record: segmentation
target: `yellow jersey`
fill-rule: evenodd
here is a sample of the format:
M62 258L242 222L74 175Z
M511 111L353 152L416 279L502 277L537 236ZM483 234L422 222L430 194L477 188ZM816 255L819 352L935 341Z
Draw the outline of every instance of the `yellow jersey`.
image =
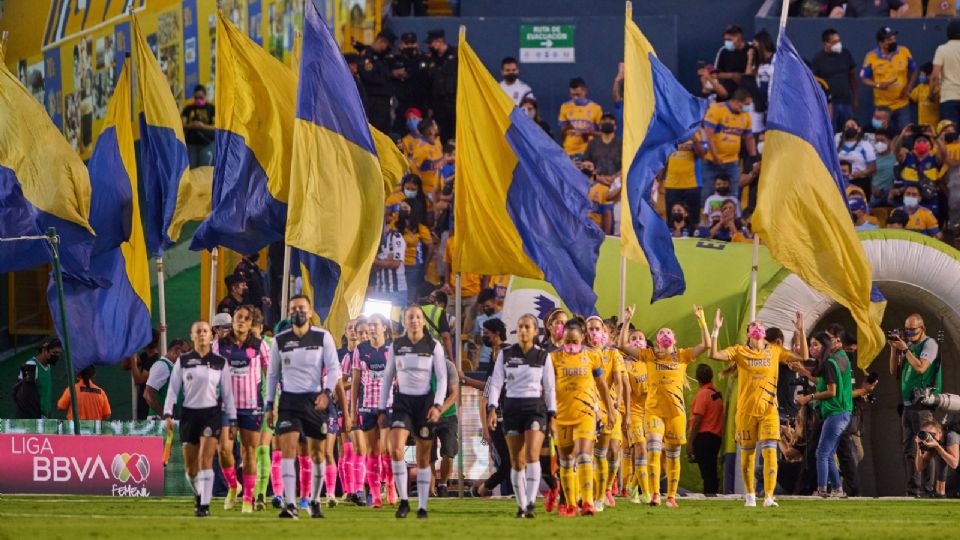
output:
M563 141L563 148L568 155L582 154L586 148L592 133L597 130L603 113L601 107L596 103L588 99L581 100L569 100L561 105L558 119L561 126L568 124L572 129L568 131Z
M631 399L630 414L636 418L642 418L644 415L648 390L648 381L647 366L644 361L628 360L625 363L626 371L630 386L631 393L630 397Z
M426 262L426 257L428 248L432 243L432 236L430 230L426 225L420 224L417 230L412 230L408 229L403 233L403 237L406 243L404 262L406 266L420 265Z
M761 417L777 412L777 385L780 363L786 363L791 357L791 353L779 345L769 344L765 349L758 351L739 343L723 350L736 365L738 370L738 382L737 415L743 415Z
M494 275L496 276L491 276L488 282L488 287L494 289L497 298L497 302L501 304L505 298L509 286L511 275Z
M695 146L703 143L699 130L692 138L678 145L676 150L669 156L666 167L666 175L663 186L667 189L690 189L697 188L698 184L696 168L697 156L694 150Z
M602 227L602 221L603 213L608 210L612 210L614 206L611 202L606 200L606 198L610 190L610 187L600 182L593 182L588 191L588 199L592 204L588 217L597 225Z
M932 236L939 232L939 223L932 211L922 206L918 206L912 211L903 206L902 208L909 216L905 229Z
M910 74L917 69L916 65L911 53L907 47L898 44L897 49L887 57L878 47L866 54L861 72L861 79L871 79L877 84L894 83L886 88L873 88L875 106L885 106L895 111L908 105L908 98L902 95L909 81Z
M438 138L431 142L424 137L418 135L414 137L411 155L411 160L414 172L421 178L424 192L427 196L432 198L434 192L441 182L441 169L444 163L442 146Z
M713 134L709 136L713 144L717 157L722 164L737 162L739 158L743 136L752 132L752 123L750 114L745 112L738 113L733 111L727 102L712 104L706 114L704 121L705 126L714 130Z
M608 389L612 401L616 401L617 396L620 394L620 388L614 386L616 373L620 373L622 376L626 374L626 369L622 355L617 349L609 347L605 347L600 351L595 351L600 354L603 372L603 379ZM600 404L602 409L607 408L601 400Z
M410 133L404 136L403 136L400 143L400 147L405 156L410 160L412 160L413 154L413 150L415 146L415 141L419 134Z
M922 84L917 84L911 92L909 96L911 101L917 103L918 117L918 124L924 124L932 126L936 126L939 122L939 100L933 101L929 100L930 94L930 86L927 82Z
M642 349L640 358L645 362L648 376L648 392L646 402L646 412L665 420L680 416L685 415L684 384L686 373L686 365L694 362L696 358L692 348L683 348L670 353L658 356L653 349Z
M560 350L551 354L552 361L556 377L556 390L557 408L556 423L561 424L575 424L583 421L585 416L599 417L600 411L600 397L594 378L603 374L603 361L600 354L592 350L585 348L580 353L570 354Z

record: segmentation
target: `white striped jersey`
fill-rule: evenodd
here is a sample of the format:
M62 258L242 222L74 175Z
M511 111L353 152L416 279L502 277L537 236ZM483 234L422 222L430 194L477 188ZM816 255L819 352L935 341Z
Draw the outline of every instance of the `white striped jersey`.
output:
M405 335L398 338L393 343L392 354L388 357L385 372L382 380L379 409L383 410L387 409L387 400L395 378L397 383L397 389L400 394L412 396L422 396L431 393L432 376L436 376L436 388L447 388L447 372L443 347L426 332L419 341L414 343ZM443 392L436 392L434 396L434 405L441 406L446 398Z
M291 328L276 335L271 351L267 379L267 403L271 405L275 398L279 380L282 391L297 394L318 393L327 389L332 395L341 376L336 346L331 335L323 329L316 327L310 327L303 336L297 336Z
M237 409L258 409L263 405L260 401L260 387L263 373L269 362L269 348L266 342L250 336L245 344L228 343L221 338L212 343L212 351L222 356L226 359L230 376L233 393Z
M357 386L362 389L358 396L359 408L360 412L373 412L379 407L382 392L384 392L383 382L386 372L386 367L389 358L392 354L392 345L389 341L377 349L369 342L363 342L354 350L352 369L358 370ZM387 400L385 408L391 407L393 395L392 388L386 387Z
M543 398L548 411L556 412L555 375L550 354L535 345L525 353L519 345L514 345L498 353L492 374L487 385L489 392L489 405L496 407L500 405L501 389L505 387L506 398Z
M373 284L375 292L403 292L407 290L404 261L405 260L406 244L402 234L394 230L388 230L384 235L380 245L380 249L377 256L378 260L400 261L399 268L379 268L375 270Z
M236 420L236 409L225 358L212 352L212 351L201 357L196 351L190 351L180 356L179 361L175 364L169 380L169 386L163 410L165 416L171 416L181 390L184 396L182 406L189 409L201 409L215 407L222 403L224 411L230 419Z

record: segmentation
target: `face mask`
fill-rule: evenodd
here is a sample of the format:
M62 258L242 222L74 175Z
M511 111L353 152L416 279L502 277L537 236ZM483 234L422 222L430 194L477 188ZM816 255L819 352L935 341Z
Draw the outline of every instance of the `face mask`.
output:
M717 195L725 196L729 195L730 191L730 187L720 187L716 188Z
M421 120L416 118L411 118L407 120L406 125L408 131L413 132L417 131L417 129Z
M919 199L916 197L904 197L903 200L904 205L909 208L913 208L919 205Z
M882 121L875 118L871 118L871 124L873 128L878 130L883 128L883 123Z
M414 198L418 195L418 191L416 190L410 190L404 189L403 192L405 197L409 199Z
M886 152L888 150L888 146L887 143L879 142L878 142L874 144L876 152L881 154Z
M554 339L558 340L562 338L564 329L564 325L562 324L558 323L554 325L553 329L553 333Z
M927 76L926 75L922 75L918 77L917 81L919 84L923 84L928 83L929 80Z
M764 143L765 142L761 141L756 144L758 154L762 154L763 153Z
M61 354L52 354L47 361L48 365L54 365L58 363L61 358Z
M667 335L659 335L657 339L658 346L663 349L668 349L672 347L675 343L675 339L671 336Z
M678 212L675 212L671 214L671 222L675 223L684 221L684 215Z
M951 144L957 142L958 138L960 134L959 134L955 132L951 132L944 135L944 139L946 143Z
M582 351L582 345L576 344L571 344L563 344L562 348L563 352L570 354L576 354Z
M830 49L832 53L834 53L838 54L842 52L842 42L838 42L830 46Z
M750 104L744 104L742 108L742 112L746 113L750 113L754 111L754 107L752 103Z
M484 346L490 348L488 347L492 347L493 343L491 338L487 336L483 336L481 341Z
M600 125L599 129L601 133L610 134L615 132L615 128L613 124L605 123Z
M759 325L754 325L749 328L748 332L748 336L752 339L759 340L764 338L766 330L763 326Z
M592 343L599 345L603 345L603 332L598 330L592 330L588 331L588 335Z
M306 325L308 321L307 313L303 311L296 311L292 313L290 319L292 324L296 327L301 327Z
M923 155L927 154L930 150L930 145L925 142L918 142L914 144L914 152L919 155Z
M494 315L496 311L495 312L495 308L491 307L486 307L482 309L484 314L485 315L489 317Z
M588 102L587 98L583 97L577 97L579 98L574 98L573 101L577 106L585 106Z
M905 330L904 335L908 338L912 340L912 339L917 337L921 334L919 330Z
M206 102L205 98L195 98L194 101L196 105L201 106L205 106Z
M734 51L736 48L735 44L733 40L725 40L724 43L724 49L728 51Z
M895 42L894 44L888 45L884 47L885 52L889 53L893 53L897 48L898 46Z
M535 109L531 108L522 108L522 110L527 117L534 120L536 112Z
M516 74L506 74L508 75L504 75L504 81L510 84L512 84L518 80L518 75Z
M849 127L851 128L846 128L843 133L844 138L847 139L855 139L858 134L858 130L857 128Z
M411 57L415 55L417 51L417 49L412 47L407 47L409 48L401 48L401 54L406 57Z
M647 343L645 339L636 339L631 341L632 346L637 349L643 349L647 347Z

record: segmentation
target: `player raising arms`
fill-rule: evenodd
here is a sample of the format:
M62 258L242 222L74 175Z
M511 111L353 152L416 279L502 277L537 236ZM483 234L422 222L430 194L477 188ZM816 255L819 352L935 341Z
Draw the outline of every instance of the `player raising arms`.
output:
M578 496L582 497L582 516L592 516L595 512L593 504L594 460L593 451L602 400L607 410L614 410L613 403L606 385L600 355L583 345L586 328L583 319L575 318L565 323L562 349L551 354L556 377L557 410L556 423L556 441L559 451L561 484L565 494L565 502L558 507L559 516L576 517ZM605 429L613 429L613 418L607 416Z
M390 431L389 437L393 473L400 499L396 517L405 518L409 512L407 470L404 454L406 440L412 432L415 438L417 468L418 518L427 518L427 503L432 482L431 449L434 436L434 427L440 417L445 397L444 392L432 392L431 387L432 377L436 377L436 388L447 388L447 370L442 346L424 331L425 317L420 306L409 306L404 313L405 334L394 341L384 374L379 406L379 423L381 428L386 428L388 424L387 411L390 391L396 378L397 386L389 421Z
M222 425L222 417L226 417L229 425L228 432L233 438L236 433L236 411L226 359L212 352L211 347L212 327L205 321L196 321L191 328L193 350L182 354L172 371L163 410L167 430L173 431L173 410L182 389L183 398L180 422L180 438L183 443L184 462L188 477L195 478L195 516L200 517L209 516L209 508L214 482L213 459Z
M741 448L741 472L745 488L745 507L756 507L755 480L755 456L758 442L763 456L764 480L764 507L778 507L774 497L778 470L777 461L777 450L780 437L780 418L778 413L777 390L779 367L781 363L799 363L808 356L802 313L797 312L794 324L796 342L800 344L800 356L785 348L765 341L766 327L757 321L749 323L747 345L738 344L719 351L716 341L723 323L723 318L719 308L716 313L709 356L715 360L726 361L734 364L738 373L738 391L735 424L736 441Z
M622 351L645 362L648 375L648 389L644 422L644 432L647 440L649 481L651 493L651 506L660 506L660 457L663 450L666 459L667 493L666 505L671 508L677 508L676 498L681 468L680 458L681 446L686 443L686 414L683 390L686 383L686 366L709 348L711 342L702 307L694 305L694 313L701 331L701 342L692 348L678 348L676 338L672 329L664 327L657 331L655 349L636 349L628 343L620 343ZM629 325L636 309L631 306L625 310L623 324Z
M648 470L647 449L643 426L648 390L648 376L646 363L635 356L628 355L625 362L630 392L630 404L626 412L629 417L629 428L625 429L629 453L628 460L632 460L633 469L629 478L625 476L623 482L633 491L632 502L641 503L641 493L646 502L650 503L650 490ZM643 332L636 329L630 329L629 324L623 324L618 343L625 343L637 351L647 349L647 342Z
M488 386L490 401L487 407L488 422L491 430L495 429L497 421L496 410L500 403L501 390L505 384L506 397L502 407L504 429L512 466L511 480L518 504L517 517L533 518L536 498L541 476L540 452L545 433L556 415L555 375L550 354L534 344L538 329L537 319L533 315L525 314L519 318L517 325L517 344L500 352L497 357Z
M298 441L301 434L307 438L310 454L314 456L314 468L322 467L325 454L325 438L328 428L329 404L340 380L340 366L333 337L327 332L310 324L313 313L310 301L306 296L298 295L289 299L287 312L293 327L278 334L271 349L267 381L267 401L264 407L269 426L276 420L276 431L282 454L281 464L286 506L278 516L282 518L298 518L295 463L298 450ZM321 518L320 502L315 499L309 505L311 517ZM281 381L281 391L276 418L274 419L273 407L278 381ZM315 487L315 493L319 493L321 488Z
M366 478L371 494L373 508L382 508L381 483L385 480L393 481L394 477L389 460L389 426L384 426L378 423L378 411L381 407L381 396L386 398L385 408L389 411L393 404L393 393L391 387L384 383L387 364L392 355L392 344L388 338L388 320L381 315L372 315L367 322L369 341L359 343L355 351L352 369L352 384L362 386L362 392L353 392L353 410L358 411L359 419L365 441L363 448L365 454ZM395 490L388 486L388 502L394 504L391 495ZM362 491L362 477L358 482L358 488ZM406 445L405 438L401 443L401 449ZM358 498L362 499L362 493L358 491Z

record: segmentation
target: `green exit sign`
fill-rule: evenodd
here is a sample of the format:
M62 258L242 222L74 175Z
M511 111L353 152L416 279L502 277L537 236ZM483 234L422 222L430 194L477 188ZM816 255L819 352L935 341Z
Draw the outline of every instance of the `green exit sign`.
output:
M527 63L575 63L574 31L576 25L566 25L534 24L532 25L520 25L520 61Z

